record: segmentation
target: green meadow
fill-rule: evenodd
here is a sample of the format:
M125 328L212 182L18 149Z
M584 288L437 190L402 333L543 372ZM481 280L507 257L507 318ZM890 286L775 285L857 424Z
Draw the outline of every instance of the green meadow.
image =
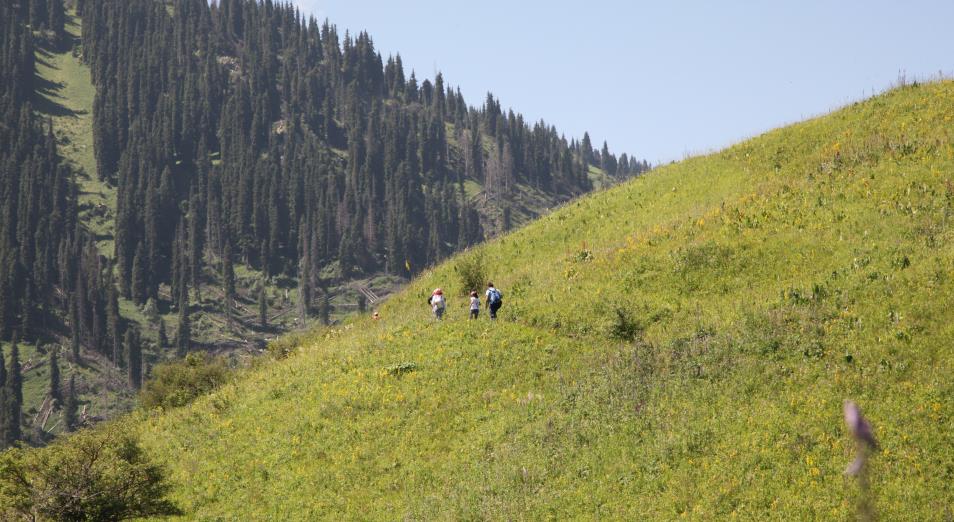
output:
M819 118L770 132L713 154L665 166L633 181L577 200L510 234L480 246L428 271L380 308L380 321L358 316L337 327L276 341L294 349L289 357L263 363L185 409L134 414L148 452L165 464L175 485L173 497L190 519L209 520L475 520L657 519L852 520L859 495L855 480L842 474L855 453L841 416L844 399L856 400L873 426L881 448L871 459L871 495L882 520L948 520L954 503L954 247L951 218L954 211L954 81L902 87ZM477 255L490 278L505 292L500 320L467 321L465 289L455 268ZM437 285L451 298L446 321L431 320L424 300Z

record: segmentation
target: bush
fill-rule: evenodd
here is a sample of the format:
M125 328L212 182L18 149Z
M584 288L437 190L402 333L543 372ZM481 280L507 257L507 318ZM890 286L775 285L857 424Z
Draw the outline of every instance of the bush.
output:
M161 467L151 462L129 430L116 423L76 434L42 449L14 449L0 455L0 520L111 521L182 514L178 508L165 497L170 489Z
M609 332L611 337L620 340L631 342L641 338L645 327L628 311L622 307L618 307L614 310L615 316Z
M287 333L268 342L266 349L266 353L274 359L279 360L285 359L297 351L299 347L307 343L310 337L314 335L314 331L302 331Z
M412 362L403 362L401 363L392 365L385 368L385 369L390 375L400 377L407 373L413 372L417 369L417 365Z
M139 398L141 406L146 409L181 407L193 401L198 397L208 393L228 381L229 371L225 358L209 356L208 354L192 353L181 360L158 365L153 369L152 376L145 384Z
M487 277L484 265L483 253L479 251L469 255L464 255L456 264L454 269L458 276L461 287L462 296L470 293L470 291L475 290L479 291L486 283Z

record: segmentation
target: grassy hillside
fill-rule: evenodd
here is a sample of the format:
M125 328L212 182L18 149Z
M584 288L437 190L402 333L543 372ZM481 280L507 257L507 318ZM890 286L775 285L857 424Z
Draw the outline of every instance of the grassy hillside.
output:
M847 519L855 512L856 483L842 475L854 452L840 413L844 398L859 401L883 446L873 460L872 480L877 509L885 520L942 520L954 502L954 356L949 348L954 329L954 250L950 217L954 208L954 82L900 88L822 118L777 130L710 156L690 159L568 206L464 256L483 254L488 273L506 294L500 322L467 322L454 259L426 274L384 305L379 323L363 319L309 337L289 359L269 364L189 408L140 418L147 446L172 469L176 498L193 518L217 519L239 514L260 519L493 519L644 518ZM423 300L438 284L452 295L448 321L430 321Z
M39 49L37 53L37 72L40 88L35 99L38 111L52 118L60 146L59 152L69 159L79 172L81 219L96 236L99 249L104 255L112 257L113 223L116 205L116 189L99 181L96 172L93 141L93 104L95 89L91 84L89 68L79 58L81 30L79 18L69 12L65 26L67 36L60 49Z

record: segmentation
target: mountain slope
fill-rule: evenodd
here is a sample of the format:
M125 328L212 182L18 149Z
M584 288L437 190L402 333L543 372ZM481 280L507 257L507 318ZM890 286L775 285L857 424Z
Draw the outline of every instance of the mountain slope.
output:
M901 88L818 119L777 130L717 153L658 169L653 174L581 200L461 256L482 255L488 274L505 292L502 320L468 322L456 268L463 256L428 271L384 306L378 323L365 318L314 334L289 358L258 369L188 408L139 418L149 451L166 462L177 485L176 498L192 517L208 519L241 513L252 518L466 519L671 518L845 519L853 514L857 485L841 474L854 453L841 419L842 400L852 397L864 408L882 445L871 470L873 496L883 519L940 519L954 500L953 477L954 357L947 346L954 331L954 250L952 246L954 82ZM452 297L447 321L430 321L423 300L438 285Z
M1 88L16 95L10 105L20 110L30 101L37 124L59 144L55 159L63 162L64 208L22 206L15 244L37 242L21 256L29 271L16 267L0 286L0 339L11 341L16 333L24 343L26 439L40 444L45 438L29 422L57 409L48 402L48 351L76 345L67 373L79 376L78 388L90 419L108 418L133 406L136 387L152 366L191 350L227 353L237 360L259 353L267 338L320 323L334 323L362 308L367 294L385 297L423 268L476 241L503 233L590 189L617 182L649 168L645 162L594 147L586 136L568 141L546 122L528 122L488 94L483 106L472 107L439 76L419 81L410 70L407 79L400 57L382 57L367 33L338 35L336 26L305 17L291 4L244 0L150 0L73 2L32 0L10 4L4 42L15 36L24 56L9 54ZM12 144L27 140L28 132L17 111L3 111ZM44 239L47 228L83 234L82 248ZM35 271L42 275L58 271L63 282L47 288L45 275L28 282L20 274ZM15 200L20 175L4 176L0 191ZM12 173L29 170L23 154L0 167ZM45 215L66 219L67 226L42 224ZM78 271L90 274L79 286L72 275ZM14 250L0 244L0 255ZM38 193L57 193L45 186Z

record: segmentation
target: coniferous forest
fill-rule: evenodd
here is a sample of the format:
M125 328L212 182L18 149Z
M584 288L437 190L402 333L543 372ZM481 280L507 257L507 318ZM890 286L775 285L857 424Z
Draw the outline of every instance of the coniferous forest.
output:
M33 1L19 4L6 2L0 5L0 147L0 192L3 198L0 213L0 340L11 343L2 352L0 368L0 427L3 445L8 445L23 437L21 423L24 407L22 367L18 347L20 341L34 342L53 337L72 342L75 355L81 343L116 362L116 353L109 347L118 344L118 315L109 321L109 300L114 286L110 271L104 266L91 238L78 221L75 174L59 155L51 122L37 115L32 104L35 78L35 32L54 40L62 31L63 3Z
M2 5L0 72L0 190L3 194L0 224L0 336L14 347L18 341L58 343L73 362L89 352L128 373L128 386L138 389L143 379L142 340L134 324L121 316L120 299L141 306L151 301L176 312L174 354L190 352L191 311L205 291L222 295L228 318L235 295L235 267L296 281L300 313L327 316L327 285L379 272L407 278L454 252L512 228L517 186L545 195L553 202L565 201L593 189L590 168L599 168L610 180L622 180L648 169L647 162L594 147L588 136L568 140L547 122L527 122L489 93L479 106L471 105L440 76L421 80L405 69L399 55L383 57L367 33L340 35L334 25L305 17L291 4L254 0L128 0L78 0L66 6L59 0L23 0ZM116 191L112 251L97 251L96 239L79 218L77 172L59 155L52 122L31 104L36 90L35 58L40 46L61 42L66 12L74 12L82 22L82 43L74 50L88 66L95 93L92 114L96 173L86 173ZM4 441L18 440L23 396L14 387L16 363L7 352L2 392ZM264 286L259 303L262 327L269 321ZM51 386L51 393L64 403L62 385ZM157 335L162 350L166 334L163 322Z
M544 122L531 125L512 112L505 113L491 94L479 110L472 107L438 75L434 81L406 77L399 56L383 60L367 34L339 36L334 26L304 19L292 5L228 0L210 6L202 0L180 0L170 3L139 0L130 2L88 1L82 9L86 58L97 90L95 135L98 176L119 187L115 250L121 294L141 303L157 296L160 284L171 284L174 302L188 288L201 292L203 266L227 255L267 274L300 275L307 290L318 284L317 274L330 263L339 263L341 276L380 270L405 275L484 238L487 225L466 196L465 180L476 180L502 206L513 183L522 183L568 198L590 190L586 162L600 161L612 174L624 176L645 166L593 151L590 144L569 143Z

